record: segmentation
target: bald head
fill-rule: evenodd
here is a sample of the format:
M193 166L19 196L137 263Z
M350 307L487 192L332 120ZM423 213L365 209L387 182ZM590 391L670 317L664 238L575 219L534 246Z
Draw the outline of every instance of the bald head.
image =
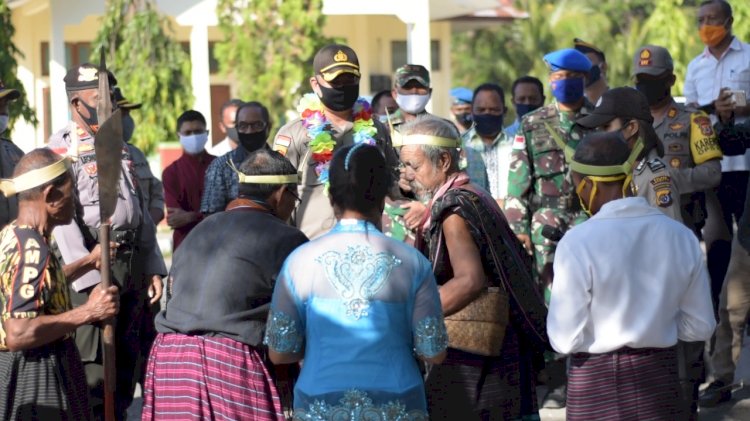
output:
M629 157L630 153L630 149L620 133L621 132L609 132L605 133L597 133L588 135L580 142L576 148L573 160L579 163L594 166L606 166L619 165L625 163Z
M40 148L32 151L22 157L16 166L13 173L14 178L34 170L41 169L61 160L63 157L46 148ZM65 172L53 180L31 189L18 193L18 201L31 200L36 200L48 185L61 186L70 176L70 172Z

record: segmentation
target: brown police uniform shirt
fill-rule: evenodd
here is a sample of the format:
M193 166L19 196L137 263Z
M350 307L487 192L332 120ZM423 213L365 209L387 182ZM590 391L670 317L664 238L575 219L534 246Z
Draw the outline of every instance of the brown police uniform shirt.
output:
M294 223L307 237L312 239L329 231L334 225L336 221L330 201L324 190L324 185L318 181L318 176L315 171L317 163L310 152L308 146L311 140L301 118L289 122L279 130L274 139L273 149L285 155L298 170L301 174L302 178L299 188L299 194L301 201L298 205L293 216ZM385 154L387 164L394 169L394 187L398 161L391 140L382 124L375 122L378 133L374 136L378 145ZM343 127L333 127L332 136L336 143L334 153L337 148L350 145L354 143L353 123L349 122Z

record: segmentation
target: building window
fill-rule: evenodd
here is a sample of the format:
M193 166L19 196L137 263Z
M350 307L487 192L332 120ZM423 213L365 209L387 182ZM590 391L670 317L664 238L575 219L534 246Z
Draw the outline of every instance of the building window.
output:
M391 41L391 55L392 71L396 71L400 67L407 64L407 45L406 41ZM439 40L431 40L431 71L439 71L440 69L441 58L440 53L440 44Z
M49 71L50 51L48 42L44 41L45 42L41 42L41 72L42 76L49 76Z
M80 42L78 43L65 43L66 64L66 68L72 68L91 61L91 42Z

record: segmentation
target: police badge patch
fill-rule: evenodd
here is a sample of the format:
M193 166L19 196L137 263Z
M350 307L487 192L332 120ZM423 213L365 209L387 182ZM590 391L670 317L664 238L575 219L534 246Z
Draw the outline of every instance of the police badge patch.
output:
M655 205L662 207L668 207L672 205L673 201L671 189L671 177L666 175L661 175L653 178L650 182L654 190L656 195L655 200Z

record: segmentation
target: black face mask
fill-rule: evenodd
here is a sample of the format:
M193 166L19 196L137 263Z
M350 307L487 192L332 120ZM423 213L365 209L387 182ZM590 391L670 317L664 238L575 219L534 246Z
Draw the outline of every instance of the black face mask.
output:
M267 129L262 131L253 133L244 133L238 132L239 140L240 145L248 152L253 152L263 147L266 142L268 135Z
M502 129L504 115L481 114L479 115L473 115L473 119L475 123L475 129L477 134L484 136L490 136L498 134Z
M661 102L671 94L671 87L669 86L668 79L656 79L654 80L642 80L636 84L636 89L646 96L648 104L652 106Z
M470 127L473 121L471 113L467 112L468 113L456 114L455 116L456 120L464 127Z
M92 132L98 130L98 120L97 111L95 107L91 107L82 100L79 99L79 103L87 110L90 117L86 118L76 109L79 116Z
M359 95L359 84L354 85L348 85L337 88L330 88L319 85L321 92L320 99L325 106L331 110L336 111L343 111L352 108Z

